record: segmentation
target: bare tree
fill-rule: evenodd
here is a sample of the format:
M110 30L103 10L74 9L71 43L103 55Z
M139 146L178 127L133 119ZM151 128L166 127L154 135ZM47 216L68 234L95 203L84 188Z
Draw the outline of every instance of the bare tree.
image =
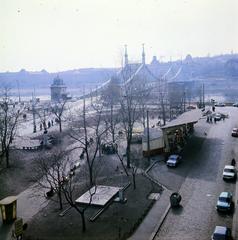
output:
M75 185L73 182L73 178L69 178L71 179L63 186L63 192L66 200L68 204L72 207L80 214L82 223L82 232L85 232L86 230L85 212L91 204L93 196L95 195L97 188L97 186L96 185L88 190L89 196L88 204L80 205L75 202L76 195L75 197Z
M115 128L119 121L118 115L114 110L116 106L119 102L121 91L120 93L121 90L118 82L119 82L118 78L114 76L115 77L112 77L110 82L107 87L102 93L101 97L102 103L105 107L109 108L109 114L106 115L105 119L105 123L110 125L110 127L109 129L112 137L112 141L114 144L115 140Z
M46 152L42 154L42 151L36 159L34 165L34 169L32 179L36 184L36 189L41 188L41 190L46 191L46 193L50 195L56 192L58 199L60 209L63 209L62 188L65 183L68 179L70 171L70 164L68 156L69 152L65 150L59 149L54 149L53 152Z
M67 102L67 99L65 99L60 101L59 101L55 103L52 105L51 105L50 109L52 113L56 116L59 126L59 131L62 132L62 120L63 114L65 110L65 106Z
M44 130L48 129L47 128L46 119L46 117L49 117L49 108L50 107L46 106L39 107L37 108L34 102L32 105L32 110L33 114L36 114L40 121L40 122L43 126Z
M183 112L184 94L185 91L184 84L178 83L170 83L169 86L168 96L170 107L171 109L175 109L177 113L177 114Z
M160 93L160 104L162 115L163 121L163 125L167 124L166 123L166 104L165 106L166 102L164 101L166 101L165 97L165 93L161 92Z
M93 186L95 181L96 167L96 161L99 154L99 157L101 153L100 151L101 141L102 137L106 131L105 127L102 123L102 119L103 107L102 105L94 105L91 113L90 114L86 108L86 103L84 98L82 114L78 114L75 120L75 116L71 116L70 137L77 141L79 144L78 148L82 148L82 157L86 158L86 162L88 169L90 186Z
M76 181L74 181L75 168L70 167L72 163L70 162L69 157L71 150L65 150L61 149L57 150L56 149L50 153L46 153L38 157L35 162L34 174L32 180L36 182L35 187L38 195L42 190L46 192L46 196L51 196L51 200L59 202L59 209L62 210L63 208L63 203L69 204L72 207L81 215L82 225L82 231L85 232L86 231L85 212L87 208L91 205L92 197L96 193L97 185L92 189L87 185L86 181L81 182L80 186L83 188L89 189L89 193L90 195L88 203L86 205L80 206L75 202L77 192L76 189ZM57 200L52 197L53 193L57 193Z
M146 126L146 114L148 102L148 100L150 97L150 95L151 89L147 87L145 81L140 80L140 85L139 85L141 90L140 93L140 95L138 99L139 103L139 110L141 115L143 127L145 128Z
M6 168L10 167L9 158L10 151L10 147L15 136L16 136L18 123L19 123L19 117L22 112L23 108L20 106L15 106L15 104L11 102L10 95L10 89L6 87L6 88L2 89L0 104L0 132L1 152L1 157L5 157L6 163Z
M135 83L131 82L130 83L124 84L123 89L122 95L120 101L120 108L121 106L120 113L123 128L126 134L127 148L126 146L127 167L128 168L130 168L130 157L131 149L132 135L135 122L138 120L140 115L139 110L139 99L141 94L143 90L140 87L140 85L136 85Z
M140 168L141 158L142 160L141 151L142 153L141 149L135 148L134 148L131 155L131 172L133 184L133 188L135 191L136 187L136 176L138 172L139 166Z

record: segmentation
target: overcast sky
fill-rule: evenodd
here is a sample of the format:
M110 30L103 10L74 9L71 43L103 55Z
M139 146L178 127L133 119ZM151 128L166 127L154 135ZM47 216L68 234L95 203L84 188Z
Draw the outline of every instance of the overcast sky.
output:
M88 67L120 67L124 50L124 44L128 45L129 60L141 60L141 44L145 42L146 60L148 64L151 60L153 55L164 61L169 58L176 59L189 55L196 56L214 55L222 53L238 52L238 0L0 0L0 71L18 71L23 68L27 70L39 70L56 71Z

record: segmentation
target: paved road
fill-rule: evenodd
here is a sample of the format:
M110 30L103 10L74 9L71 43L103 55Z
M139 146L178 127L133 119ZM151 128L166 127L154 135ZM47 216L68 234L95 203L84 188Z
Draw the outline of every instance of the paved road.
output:
M175 190L180 192L182 196L182 207L176 210L171 209L159 231L155 239L158 240L173 240L210 239L215 225L225 225L232 228L232 215L223 214L218 214L215 209L217 198L221 191L230 191L234 193L235 187L235 183L227 183L222 180L222 171L225 164L229 162L235 155L238 157L237 147L238 145L238 139L232 138L230 134L233 127L238 126L238 108L229 107L217 109L230 113L230 118L215 124L210 124L206 123L205 119L200 121L197 127L207 128L207 136L204 135L205 141L201 138L197 137L192 138L188 144L189 148L184 157L183 163L176 169L166 169L165 163L160 163L157 169L157 178L170 189ZM160 171L167 171L169 178L164 178L165 174L160 174ZM198 145L197 148L196 141Z

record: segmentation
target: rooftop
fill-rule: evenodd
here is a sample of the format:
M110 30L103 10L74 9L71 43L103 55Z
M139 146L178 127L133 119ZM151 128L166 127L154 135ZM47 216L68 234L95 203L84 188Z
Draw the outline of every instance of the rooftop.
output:
M104 206L118 193L120 189L119 187L106 186L100 185L96 185L98 186L93 186L93 187L78 198L75 202L79 204L88 204L96 206Z
M169 122L164 126L161 127L161 129L165 129L173 127L190 123L194 123L198 122L198 120L202 117L202 113L200 109L197 109L193 110L186 112L182 114L177 118Z

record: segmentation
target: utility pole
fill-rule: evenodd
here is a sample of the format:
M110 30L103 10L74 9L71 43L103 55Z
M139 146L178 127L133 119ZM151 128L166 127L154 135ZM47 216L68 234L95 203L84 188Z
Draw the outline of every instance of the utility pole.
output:
M183 103L184 107L183 105L184 111L185 113L186 109L185 107L186 103L186 92L184 91L183 101L184 105Z
M93 98L92 93L92 89L90 89L90 95L91 105L93 105ZM84 92L84 94L85 94L85 93Z
M147 145L148 159L149 164L150 162L150 140L149 125L149 112L147 109Z
M19 104L21 101L20 92L19 81L18 79L17 82L18 92Z
M33 92L32 94L32 106L33 120L33 133L36 133L36 125L35 110L35 99L33 95Z
M202 95L203 105L202 103L204 109L205 105L205 96L204 83L202 85Z
M202 87L200 87L199 94L199 108L202 108Z

